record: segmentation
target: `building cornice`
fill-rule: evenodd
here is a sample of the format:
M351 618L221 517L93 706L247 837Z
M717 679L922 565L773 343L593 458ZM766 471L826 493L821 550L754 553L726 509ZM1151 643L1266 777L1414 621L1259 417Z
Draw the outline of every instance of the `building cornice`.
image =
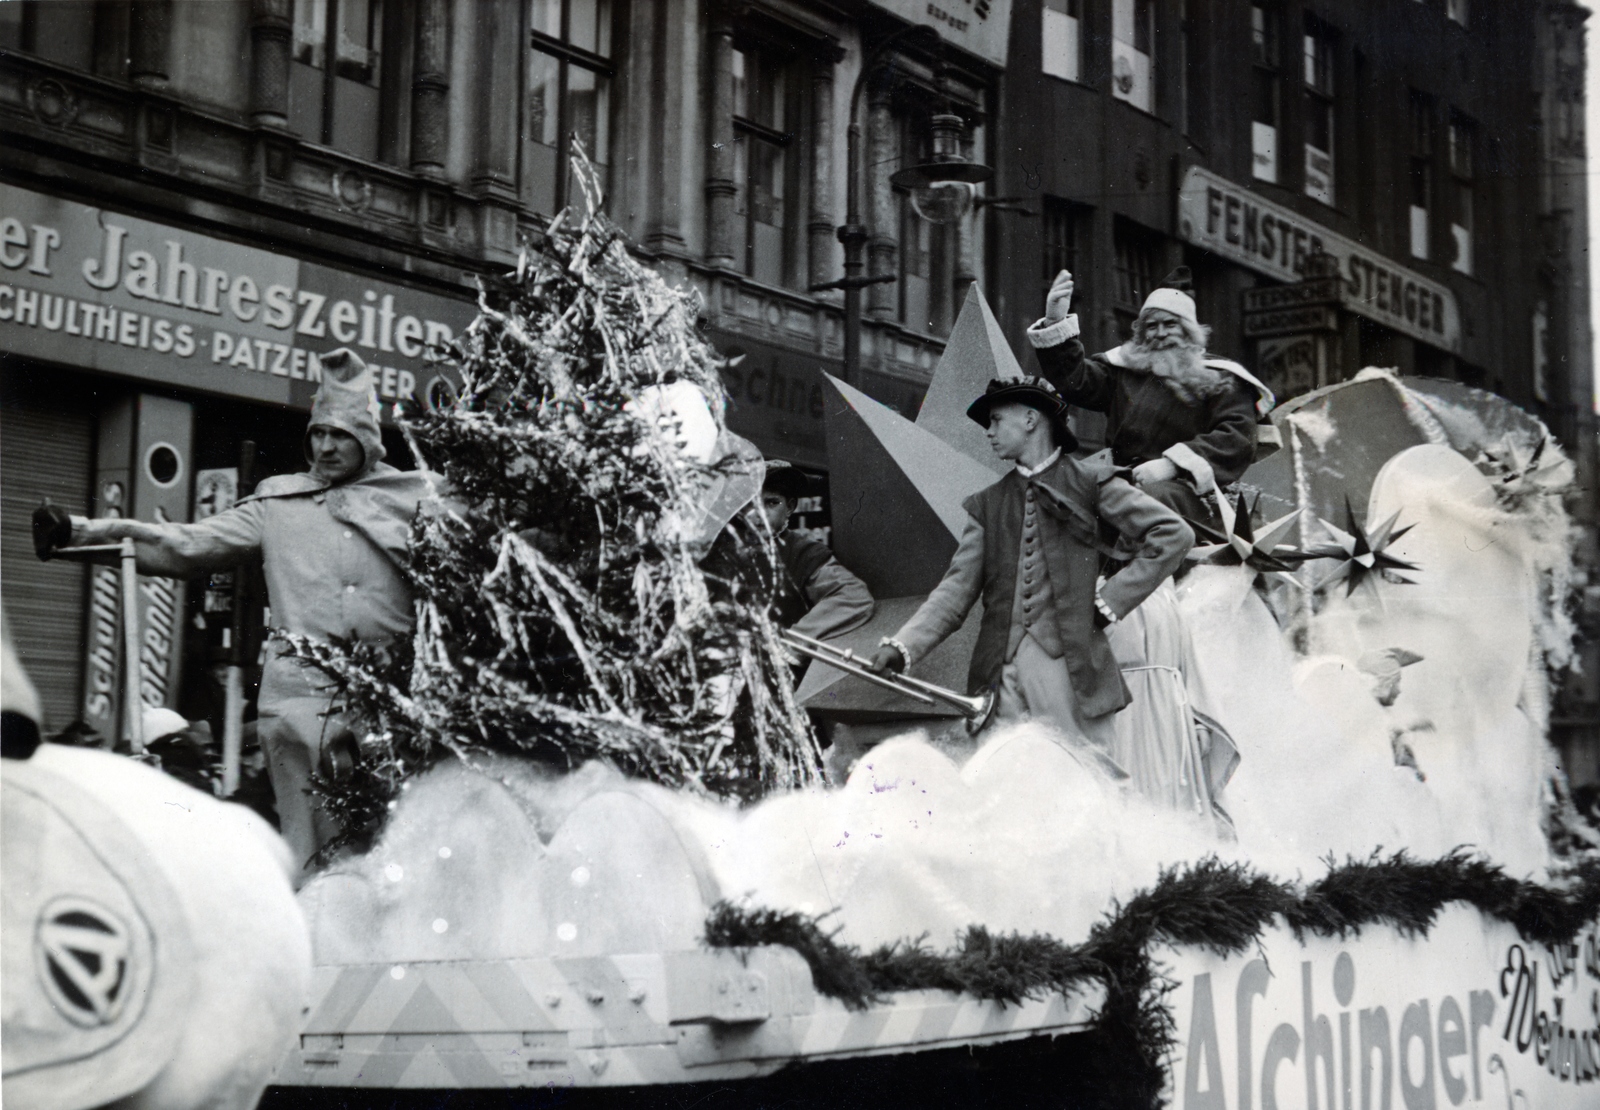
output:
M473 190L395 166L363 160L266 125L156 91L65 68L23 53L0 51L0 166L37 179L58 178L57 187L97 202L121 203L157 215L207 223L234 234L253 228L302 253L366 258L375 251L408 270L420 262L434 281L454 272L493 270L515 259L518 205L490 183Z

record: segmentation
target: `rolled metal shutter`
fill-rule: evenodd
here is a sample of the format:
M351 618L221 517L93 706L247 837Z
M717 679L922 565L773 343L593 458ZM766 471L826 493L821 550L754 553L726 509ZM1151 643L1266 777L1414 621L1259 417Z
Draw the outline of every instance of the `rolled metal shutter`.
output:
M5 606L16 648L41 698L46 718L44 731L59 730L80 717L86 567L61 561L40 562L34 554L31 536L31 513L44 497L74 513L85 514L90 499L95 419L91 412L76 412L10 396L0 410L0 602Z

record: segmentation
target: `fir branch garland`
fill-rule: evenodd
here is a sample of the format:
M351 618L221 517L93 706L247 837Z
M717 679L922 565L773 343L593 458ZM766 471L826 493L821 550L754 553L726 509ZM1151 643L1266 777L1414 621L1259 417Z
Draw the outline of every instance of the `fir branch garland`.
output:
M1164 998L1174 987L1149 954L1157 943L1204 948L1223 956L1246 952L1275 920L1282 919L1296 935L1346 936L1372 924L1388 925L1407 935L1427 935L1445 904L1465 901L1493 919L1509 923L1530 943L1566 943L1600 916L1600 859L1584 859L1565 871L1553 887L1516 879L1485 859L1459 850L1434 861L1418 861L1404 851L1336 864L1330 857L1326 875L1303 889L1267 876L1242 863L1226 863L1214 857L1164 870L1154 886L1113 907L1082 944L1070 945L1048 935L993 934L981 926L969 926L947 953L929 951L923 937L881 946L869 953L839 941L812 916L718 903L706 921L707 946L741 948L774 943L795 949L810 966L817 991L862 1010L898 990L940 989L1011 1004L1102 982L1106 998L1087 1035L1099 1042L1091 1056L1108 1084L1127 1095L1129 1105L1154 1105L1163 1082L1162 1062L1174 1045L1175 1024Z

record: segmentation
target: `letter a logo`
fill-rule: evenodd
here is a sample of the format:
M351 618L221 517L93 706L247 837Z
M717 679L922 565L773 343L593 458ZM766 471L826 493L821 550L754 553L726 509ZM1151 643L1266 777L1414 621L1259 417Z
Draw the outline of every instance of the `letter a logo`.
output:
M130 944L127 930L116 916L100 905L84 898L57 898L41 913L36 933L36 963L47 995L59 1011L74 1024L90 1028L112 1023L121 1011L126 995Z

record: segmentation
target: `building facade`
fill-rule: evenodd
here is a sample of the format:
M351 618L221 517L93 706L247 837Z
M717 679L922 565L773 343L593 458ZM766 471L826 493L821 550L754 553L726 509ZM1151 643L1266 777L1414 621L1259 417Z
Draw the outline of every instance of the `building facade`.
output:
M605 0L15 0L0 5L0 437L6 603L57 729L76 719L110 729L106 583L74 565L36 563L26 541L28 512L44 495L72 510L192 518L235 497L244 439L255 445L254 478L296 468L318 351L349 343L379 366L386 391L427 403L451 384L434 348L473 318L476 276L513 264L521 240L566 205L587 203L570 168L574 136L598 168L607 208L643 258L702 293L706 334L725 353L730 424L771 456L825 470L825 374L845 375L841 278L851 123L859 129L860 218L869 273L889 279L865 288L857 387L911 416L971 282L979 281L1026 366L1023 332L1056 269L1076 272L1087 341L1110 346L1154 281L1179 262L1192 266L1217 350L1254 363L1286 393L1339 379L1370 363L1459 379L1502 392L1592 454L1582 161L1582 8L1548 0ZM147 582L148 698L213 716L211 669L229 653L226 581L163 593ZM1329 308L1312 344L1245 332L1244 294L1295 285L1318 254L1361 276L1363 296ZM929 158L933 115L958 116L962 154L997 171L953 212L890 182L894 171ZM1567 720L1581 732L1597 692L1579 687ZM806 518L825 528L825 499Z
M993 206L985 281L997 315L1019 353L1053 274L1066 267L1077 276L1076 308L1092 350L1120 343L1148 290L1178 264L1193 269L1201 320L1213 326L1212 349L1250 365L1283 398L1349 378L1366 365L1450 379L1497 392L1542 418L1578 462L1583 489L1571 506L1584 528L1581 574L1594 574L1595 452L1583 135L1583 7L1560 0L1016 0L996 122L996 194L1023 197L1028 216ZM1600 727L1592 608L1583 674L1570 680L1552 720L1574 782L1600 779Z
M316 353L347 343L379 367L385 398L435 402L452 383L437 350L475 315L475 277L514 264L522 238L583 197L571 167L574 138L597 167L607 209L646 259L703 294L706 335L726 353L730 422L772 456L822 469L824 373L842 371L841 293L816 288L840 277L849 116L861 121L867 250L873 268L898 278L868 290L857 384L902 411L914 412L965 287L984 255L981 220L931 226L887 180L902 159L924 157L931 111L959 113L967 148L983 156L1003 64L1008 3L958 0L936 20L952 51L923 38L877 54L871 80L859 82L862 53L903 28L914 2L553 0L18 0L0 5L0 344L3 378L4 567L7 609L54 729L79 721L107 736L118 730L116 608L110 572L32 558L28 513L44 497L75 511L186 519L224 508L250 480L301 467L304 414L316 385ZM216 719L216 665L256 646L232 644L231 582L224 575L202 584L142 583L141 698ZM826 526L819 498L808 522Z

